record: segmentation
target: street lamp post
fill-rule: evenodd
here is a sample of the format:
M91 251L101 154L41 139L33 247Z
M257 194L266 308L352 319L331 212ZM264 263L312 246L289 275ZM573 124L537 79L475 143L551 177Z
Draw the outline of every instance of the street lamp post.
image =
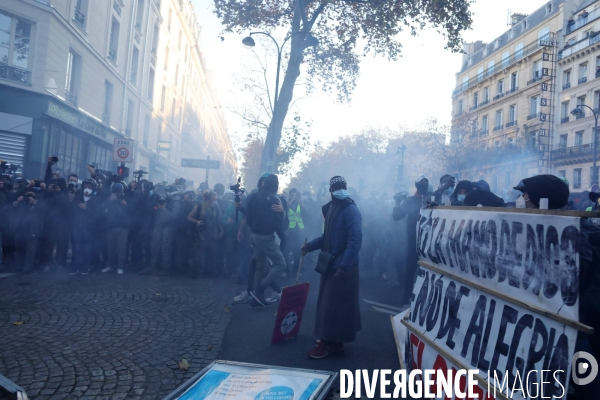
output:
M242 40L242 44L248 47L254 47L256 43L252 37L252 35L257 35L259 34L267 36L275 43L277 50L277 63L275 87L274 96L272 120L275 121L278 100L279 86L280 73L282 50L286 42L293 36L299 34L305 34L307 35L305 39L307 47L316 47L319 43L318 39L311 35L310 32L297 32L287 36L281 45L267 32L250 32L250 34ZM268 164L270 173L273 173L274 160L275 156L275 150L272 136L269 143L269 157ZM270 130L267 134L267 141L269 138ZM273 124L269 124L269 131Z
M582 107L586 107L586 108L590 109L594 116L595 120L595 126L593 136L593 165L591 181L591 185L598 184L597 161L597 144L598 122L598 118L600 114L592 108L583 104L581 104L576 106L570 113L576 117L583 116L583 112Z
M397 182L399 186L404 184L404 175L405 177L404 168L404 153L407 147L405 144L403 144L397 148L397 154L401 155L401 161L399 167L398 165L397 178Z

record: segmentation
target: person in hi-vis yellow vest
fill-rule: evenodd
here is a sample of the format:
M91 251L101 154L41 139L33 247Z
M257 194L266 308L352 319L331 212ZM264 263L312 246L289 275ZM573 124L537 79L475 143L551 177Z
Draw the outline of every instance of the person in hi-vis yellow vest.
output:
M288 210L289 228L286 234L288 241L287 249L293 253L294 260L293 273L297 272L298 267L301 254L300 250L304 243L305 225L302 216L306 210L304 206L301 194L297 189L291 189L289 192L290 199L288 205Z

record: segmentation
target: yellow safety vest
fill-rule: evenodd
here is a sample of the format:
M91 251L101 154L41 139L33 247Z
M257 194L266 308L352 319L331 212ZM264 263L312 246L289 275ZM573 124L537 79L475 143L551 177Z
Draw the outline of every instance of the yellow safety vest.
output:
M300 205L297 205L297 208L295 212L290 208L288 211L289 227L291 229L295 228L297 224L300 229L304 229L304 224L301 215L301 209Z

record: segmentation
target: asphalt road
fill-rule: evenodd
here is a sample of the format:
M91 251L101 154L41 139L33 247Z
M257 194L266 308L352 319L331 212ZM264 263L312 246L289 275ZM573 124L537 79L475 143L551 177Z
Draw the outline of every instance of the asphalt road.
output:
M394 275L388 283L380 280L370 271L361 273L360 286L362 329L358 334L355 342L345 345L346 355L342 357L329 357L318 360L308 358L307 354L313 347L316 338L313 334L319 281L319 274L315 272L313 263L305 262L303 275L299 282L310 282L311 286L299 336L294 339L274 345L270 344L275 321L278 302L269 309L256 310L249 308L249 302L231 306L231 318L225 332L220 350L217 355L217 359L281 366L332 371L366 369L371 373L373 369L387 369L396 370L400 368L390 317L390 314L375 310L365 299L399 308L400 291L392 289ZM282 286L294 284L294 278L288 277L281 282ZM240 285L238 293L246 289ZM339 383L335 383L334 388L339 390Z

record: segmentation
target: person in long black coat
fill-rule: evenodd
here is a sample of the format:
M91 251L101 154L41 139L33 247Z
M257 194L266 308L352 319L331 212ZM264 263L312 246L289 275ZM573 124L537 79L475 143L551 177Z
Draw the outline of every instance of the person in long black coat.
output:
M319 249L329 253L334 256L327 273L321 275L315 325L315 335L320 339L316 347L309 352L309 357L319 359L335 354L344 354L344 344L355 340L357 332L361 330L361 321L359 305L359 254L362 243L362 223L361 214L355 202L349 198L345 179L339 175L331 178L329 190L333 199L322 208L325 221L324 233L301 248L303 254Z

